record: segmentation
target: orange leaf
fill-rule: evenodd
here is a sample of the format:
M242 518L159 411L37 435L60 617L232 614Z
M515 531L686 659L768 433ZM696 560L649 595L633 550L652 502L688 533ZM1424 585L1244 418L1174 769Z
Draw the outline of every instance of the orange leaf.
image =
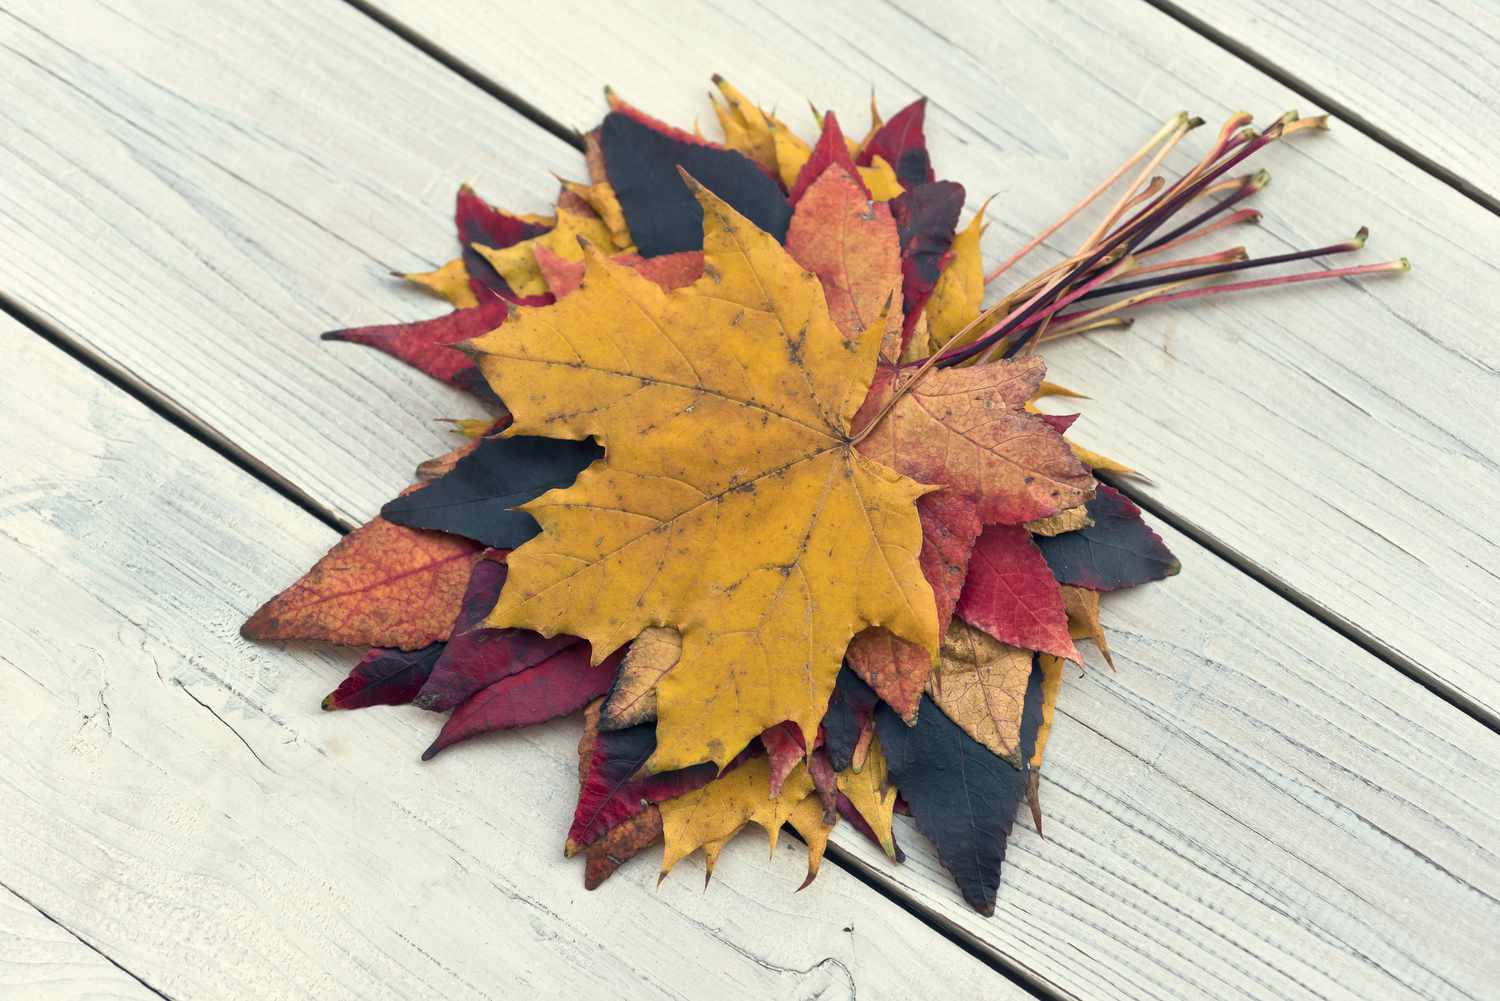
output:
M298 581L262 606L241 628L241 634L251 640L323 640L343 644L414 649L447 638L458 611L475 557L482 547L468 540L445 534L406 528L377 517L346 536Z

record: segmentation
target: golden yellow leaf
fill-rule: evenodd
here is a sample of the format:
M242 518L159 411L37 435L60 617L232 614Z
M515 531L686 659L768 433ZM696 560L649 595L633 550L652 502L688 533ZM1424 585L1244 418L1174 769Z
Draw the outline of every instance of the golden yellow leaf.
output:
M1023 525L1032 535L1053 536L1082 529L1090 526L1092 522L1084 505L1079 505L1044 518L1027 522Z
M712 79L724 99L710 94L714 109L726 137L726 145L742 153L768 170L776 172L778 168L778 155L770 116L765 113L740 91L716 73Z
M462 258L455 258L434 271L423 273L407 273L399 276L405 280L423 286L446 300L456 308L468 308L477 305L477 300L469 283L469 276Z
M481 419L454 419L450 421L455 432L459 433L472 440L483 437L493 428L496 422L488 418Z
M869 166L857 167L861 179L869 190L874 201L886 201L896 198L904 192L894 169L883 157L876 155Z
M1137 474L1137 470L1101 454L1081 446L1070 440L1068 444L1076 457L1087 466L1096 471L1104 471L1124 475Z
M799 889L805 889L816 877L834 825L826 820L820 796L814 793L806 796L798 803L787 819L805 842L808 852L808 870L805 878Z
M606 180L587 185L571 181L563 181L563 187L584 200L600 218L608 229L612 242L617 249L623 251L634 246L623 211L612 186Z
M1052 382L1044 380L1031 398L1032 402L1041 398L1054 396L1066 398L1089 399L1086 395L1067 388Z
M799 764L788 777L778 797L772 798L769 793L769 762L765 756L751 758L700 788L658 804L662 814L665 845L661 871L664 875L678 862L702 846L726 842L748 823L754 822L766 830L774 852L781 828L813 790L813 783L805 764Z
M951 338L978 317L985 289L981 245L987 200L966 227L955 236L951 245L953 257L938 279L927 305L927 315L931 350L936 351L948 344ZM954 347L976 340L984 331L978 325L962 338L952 343Z
M1100 592L1074 586L1064 585L1060 588L1068 619L1071 635L1075 638L1088 638L1093 640L1111 669L1115 667L1100 620Z
M899 792L889 781L886 762L877 738L869 741L867 755L862 768L857 771L852 769L839 773L837 777L838 788L850 801L875 833L882 848L890 858L895 859L896 855L893 828L894 805Z
M1034 750L1028 765L1033 769L1039 769L1042 765L1045 747L1048 740L1055 713L1055 709L1063 678L1066 660L1044 653L1039 655L1039 665L1043 673L1041 719L1036 736Z
M1000 642L981 630L955 617L944 637L940 654L927 683L928 694L947 716L967 733L994 753L1020 767L1019 748L1021 719L1026 690L1032 666L1033 653Z
M773 117L771 123L778 173L785 188L791 191L802 168L811 156L812 148L810 144L796 135L783 123Z
M884 317L856 336L845 338L830 320L821 286L770 237L693 181L704 215L705 276L689 287L668 291L591 248L580 288L547 309L517 309L505 325L470 342L482 372L515 415L510 433L602 441L607 454L566 487L524 505L544 531L509 555L509 579L487 624L585 637L598 661L651 625L670 625L682 633L682 659L657 685L658 747L649 767L660 772L713 759L721 768L760 732L785 720L796 722L811 747L849 640L864 628L877 625L934 653L938 635L934 597L916 562L922 539L914 501L931 489L861 455L850 443L850 424L871 384Z
M601 709L602 726L606 729L619 729L655 719L657 714L656 686L662 676L672 669L680 658L682 646L681 636L674 628L652 627L645 630L634 640L622 661L614 684Z
M557 215L557 225L546 233L505 248L490 248L475 243L474 249L488 260L518 297L545 295L550 290L533 252L533 247L542 246L563 259L577 262L585 257L579 241L580 237L600 247L613 246L612 232L602 219L560 209Z

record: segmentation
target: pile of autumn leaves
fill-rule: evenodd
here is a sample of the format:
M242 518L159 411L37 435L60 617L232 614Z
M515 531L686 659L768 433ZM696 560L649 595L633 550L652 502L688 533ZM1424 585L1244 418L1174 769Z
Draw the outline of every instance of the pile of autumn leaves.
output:
M586 853L590 888L648 845L665 838L663 872L701 847L711 868L724 842L752 821L775 837L788 822L809 846L809 881L840 817L899 860L892 814L909 811L973 907L992 912L1008 834L1028 789L1038 825L1035 778L1066 661L1082 662L1073 640L1090 636L1108 656L1099 622L1099 593L1171 575L1178 565L1127 498L1099 482L1062 435L1072 419L1038 414L1034 401L1051 392L1038 357L917 371L923 359L978 317L984 285L978 248L983 211L958 232L963 187L933 178L919 101L851 143L829 113L813 146L719 80L723 144L668 127L618 100L586 142L589 183L565 183L553 217L510 216L461 188L456 215L463 255L433 273L407 276L449 299L455 311L427 322L339 331L328 337L373 345L496 404L498 419L460 424L471 440L418 470L419 480L252 617L243 632L254 639L314 639L374 646L324 704L325 709L408 703L451 714L425 757L472 736L586 710L579 797L566 850Z

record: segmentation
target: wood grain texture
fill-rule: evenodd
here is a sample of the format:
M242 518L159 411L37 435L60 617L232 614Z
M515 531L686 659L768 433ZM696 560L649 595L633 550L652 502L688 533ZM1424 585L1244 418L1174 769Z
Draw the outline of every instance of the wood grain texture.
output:
M1500 499L1500 340L1493 336L1500 220L1358 133L1336 127L1265 155L1275 180L1260 199L1267 221L1243 236L1255 255L1335 243L1367 223L1375 233L1363 260L1411 256L1416 270L1402 278L1295 288L1147 311L1129 333L1104 332L1046 350L1056 380L1090 395L1075 433L1083 443L1146 471L1150 496L1267 572L1411 661L1437 683L1500 719L1500 673L1492 656L1500 607L1500 536L1485 524ZM1007 256L1089 190L1175 110L1185 106L1216 123L1243 106L1265 121L1298 102L1295 95L1146 4L961 2L927 7L888 3L658 5L636 1L598 7L559 3L501 8L474 0L435 6L416 0L378 0L381 9L566 124L597 121L604 82L656 115L716 132L703 90L715 70L807 132L806 98L837 110L851 132L861 132L872 87L888 113L920 92L929 96L928 135L938 173L966 183L972 208L994 191L986 249L992 260ZM1072 249L1087 231L1081 226L1049 250Z
M1500 201L1500 22L1500 8L1480 0L1368 0L1357 4L1332 0L1263 0L1252 5L1226 0L1172 0L1176 7L1264 57L1295 78L1359 115L1378 130L1436 162L1495 201Z
M545 210L557 184L549 172L568 168L577 154L342 3L132 1L120 4L5 3L0 18L0 289L323 501L348 521L363 521L410 479L414 464L451 446L451 435L433 418L481 415L473 400L364 347L319 343L319 331L436 315L448 307L387 275L390 270L423 270L456 254L451 205L461 180L515 211Z
M768 862L764 840L745 837L721 858L712 892L704 894L701 862L683 863L658 890L653 853L627 866L599 893L582 890L582 859L563 860L561 848L576 790L578 719L479 741L426 766L418 758L440 720L413 708L323 714L317 703L348 669L345 651L252 647L237 637L238 622L282 577L333 542L333 532L8 319L0 327L0 352L35 377L0 396L4 436L0 528L0 719L0 879L165 995L194 999L710 997L913 997L941 981L958 995L1022 1001L1030 996L832 863L799 895L806 851L790 837ZM24 981L43 946L12 947L0 931L0 985Z
M155 1001L160 997L11 891L0 887L0 996L27 1001Z

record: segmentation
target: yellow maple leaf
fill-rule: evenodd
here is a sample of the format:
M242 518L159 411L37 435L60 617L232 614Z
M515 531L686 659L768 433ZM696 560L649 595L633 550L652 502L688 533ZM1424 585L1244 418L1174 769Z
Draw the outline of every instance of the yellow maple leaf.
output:
M716 115L725 134L727 146L742 153L766 169L772 171L778 171L777 148L773 131L774 116L766 114L757 105L721 76L714 74L712 78L723 99L711 93L710 98Z
M816 801L813 783L805 764L799 764L789 775L777 797L769 795L770 767L766 756L752 757L703 787L660 803L665 844L661 872L664 876L675 864L705 846L711 869L721 846L749 823L756 823L768 832L771 851L775 849L782 826L797 813L802 802L810 796Z
M657 684L658 746L649 766L658 772L712 760L722 768L756 735L786 719L795 722L811 747L848 642L860 630L877 625L935 654L937 631L935 600L916 559L923 540L914 502L930 489L859 453L851 445L850 424L872 381L884 318L847 339L830 320L822 289L771 237L690 179L704 215L704 276L693 285L669 292L591 248L579 289L547 309L518 309L506 324L470 342L482 372L515 415L509 434L599 439L607 453L568 488L552 491L525 505L543 532L509 555L509 579L487 624L586 637L597 662L650 626L672 626L682 634L682 658Z
M463 258L454 258L434 271L400 274L404 280L417 284L444 298L456 308L469 308L478 304L469 282L469 277Z
M898 791L889 781L886 762L877 737L869 741L866 758L858 770L852 768L838 774L837 787L849 800L875 833L883 850L894 860L896 856L893 828L894 809Z
M624 251L633 247L633 242L618 198L609 182L603 180L587 185L571 181L562 181L563 188L584 200L600 218L608 229L613 243L617 249Z
M546 295L549 288L532 249L540 245L565 260L577 262L585 256L579 239L604 247L613 246L612 232L604 221L597 217L560 209L555 227L546 233L504 248L492 248L477 244L472 247L488 260L515 294L522 297Z

